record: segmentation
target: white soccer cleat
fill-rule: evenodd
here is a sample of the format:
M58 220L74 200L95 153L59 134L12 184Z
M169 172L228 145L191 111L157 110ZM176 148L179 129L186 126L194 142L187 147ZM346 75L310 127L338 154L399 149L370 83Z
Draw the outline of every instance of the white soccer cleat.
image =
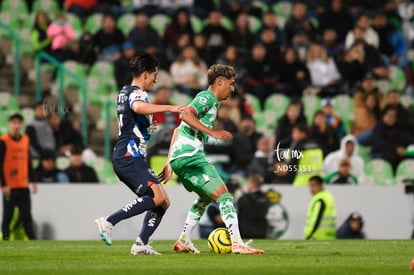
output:
M186 253L195 254L199 254L200 252L194 245L192 242L184 243L180 240L177 240L173 248L177 253Z
M131 248L131 254L134 255L160 255L162 254L158 252L152 248L149 244L145 245L134 243Z
M249 240L248 242L244 244L234 243L232 245L232 253L237 254L263 254L265 253L264 250L258 249L253 248L249 246L252 242L252 240Z
M105 243L106 245L110 246L112 243L111 236L111 232L113 228L113 225L109 222L107 221L105 217L100 217L96 219L95 218L94 223L98 231L101 238Z

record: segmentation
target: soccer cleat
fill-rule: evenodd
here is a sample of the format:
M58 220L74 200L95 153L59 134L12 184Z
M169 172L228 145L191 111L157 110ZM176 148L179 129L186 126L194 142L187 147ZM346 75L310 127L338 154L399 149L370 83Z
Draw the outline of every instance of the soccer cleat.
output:
M107 221L105 217L100 217L96 219L95 218L94 223L95 225L98 230L102 240L104 241L106 245L110 246L112 244L111 237L111 232L113 228L113 225L109 222Z
M149 244L145 245L134 243L131 248L131 254L134 255L160 255L162 254L158 252L152 248Z
M256 249L251 247L248 245L250 242L249 242L246 244L233 243L232 246L232 253L237 254L264 254L264 251L260 249Z
M192 242L187 243L189 244L184 244L181 240L177 240L174 245L173 249L178 253L184 253L199 254L200 252L194 245Z

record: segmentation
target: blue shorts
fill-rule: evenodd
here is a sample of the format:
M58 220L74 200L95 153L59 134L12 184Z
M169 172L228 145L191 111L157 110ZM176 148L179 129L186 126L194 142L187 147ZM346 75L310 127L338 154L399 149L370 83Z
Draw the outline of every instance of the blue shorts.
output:
M132 192L139 196L148 195L153 195L152 191L150 188L152 184L159 184L159 181L154 172L149 166L145 159L141 157L124 157L126 158L114 159L112 161L113 167L116 174L122 182L124 182Z

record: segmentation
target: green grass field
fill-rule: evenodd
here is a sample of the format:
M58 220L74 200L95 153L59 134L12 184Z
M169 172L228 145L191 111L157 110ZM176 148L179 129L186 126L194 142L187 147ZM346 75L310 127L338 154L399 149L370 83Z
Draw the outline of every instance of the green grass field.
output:
M266 250L266 255L218 255L211 253L208 249L206 241L202 240L194 242L202 253L198 255L177 254L172 251L173 241L156 241L152 243L153 247L164 255L158 256L151 256L147 255L133 256L129 254L131 242L114 240L113 246L107 247L102 242L98 241L13 241L0 243L0 275L11 274L152 274L273 274L412 274L414 271L408 271L411 260L414 256L414 241L407 240L389 241L372 240L354 241L336 241L330 242L255 240L254 246Z

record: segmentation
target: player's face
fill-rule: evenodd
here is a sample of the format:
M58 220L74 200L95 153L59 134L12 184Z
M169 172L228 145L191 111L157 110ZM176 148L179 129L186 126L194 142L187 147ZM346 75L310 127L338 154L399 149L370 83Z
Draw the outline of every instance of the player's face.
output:
M156 83L158 74L158 70L154 71L156 72L148 73L146 73L146 77L144 81L144 85L143 89L149 91L147 90L151 90L154 84Z
M23 127L23 122L19 119L14 119L9 122L9 124L10 134L14 136L20 134Z
M224 100L230 97L231 94L234 90L234 84L235 80L234 78L228 79L225 78L220 76L219 83L221 87L221 98L218 99L220 100Z
M317 182L313 180L309 182L310 191L312 195L314 195L321 191L322 189L321 185Z

